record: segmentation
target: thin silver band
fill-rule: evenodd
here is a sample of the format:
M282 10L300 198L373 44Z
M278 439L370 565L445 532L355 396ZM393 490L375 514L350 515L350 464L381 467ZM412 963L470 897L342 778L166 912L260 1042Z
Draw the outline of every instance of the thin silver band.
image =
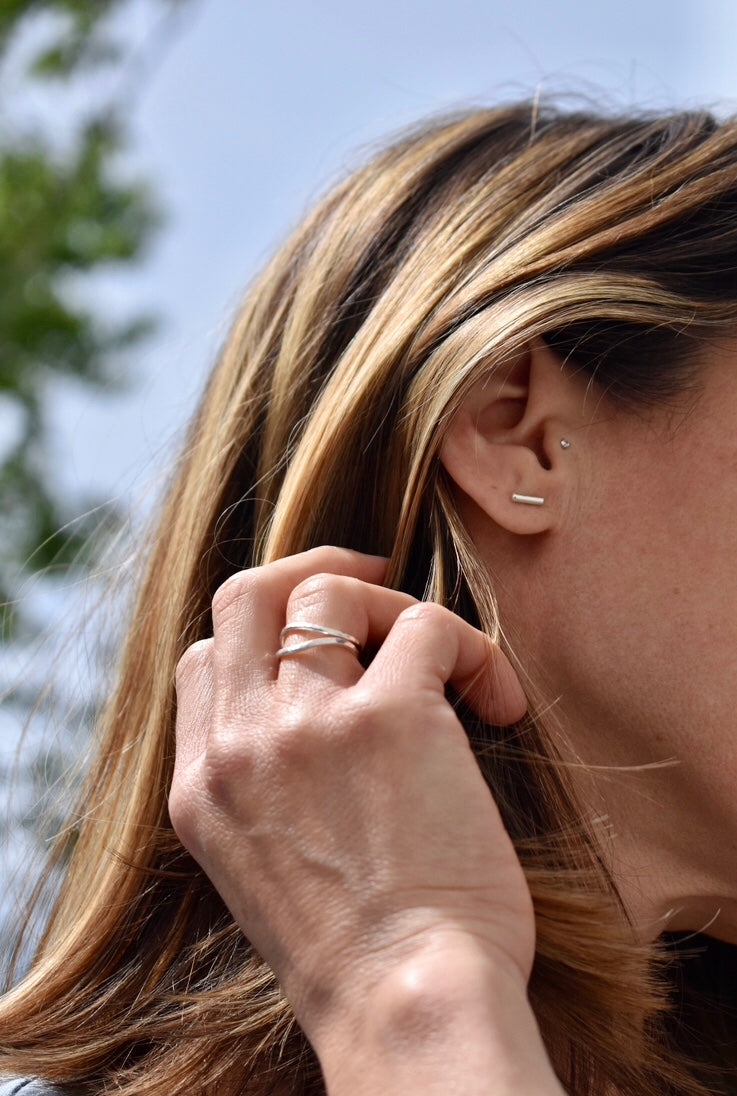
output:
M545 501L544 497L524 495L524 494L513 493L511 497L513 502L537 506L542 506Z
M299 621L295 621L285 626L280 633L280 641L282 644L286 636L298 632L308 632L349 642L353 644L360 649L360 643L357 638L340 630L309 622Z
M284 644L285 638L291 634L301 632L316 633L319 638L304 641L300 643L280 647L275 654L278 659L300 653L316 647L327 646L340 646L350 648L357 657L361 655L361 645L356 637L342 631L321 625L303 621L295 621L285 626L280 632L280 643Z
M360 655L361 650L360 645L350 639L344 639L337 636L325 636L282 647L276 651L276 658L288 657L299 654L310 649L325 646L336 646L348 648L357 656Z

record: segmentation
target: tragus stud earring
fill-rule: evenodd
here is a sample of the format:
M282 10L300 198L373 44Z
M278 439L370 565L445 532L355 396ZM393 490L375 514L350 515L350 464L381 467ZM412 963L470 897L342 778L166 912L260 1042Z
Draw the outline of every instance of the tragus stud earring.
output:
M513 502L537 506L542 506L545 501L544 497L524 495L524 494L513 493L511 497Z
M566 449L571 449L571 441L565 438L560 439L560 444L561 448Z

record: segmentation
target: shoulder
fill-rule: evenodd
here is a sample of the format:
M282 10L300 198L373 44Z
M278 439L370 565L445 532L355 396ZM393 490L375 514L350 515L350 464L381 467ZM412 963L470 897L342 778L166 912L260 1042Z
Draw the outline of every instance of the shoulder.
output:
M48 1082L39 1079L27 1078L14 1078L0 1081L0 1096L65 1096L65 1090Z

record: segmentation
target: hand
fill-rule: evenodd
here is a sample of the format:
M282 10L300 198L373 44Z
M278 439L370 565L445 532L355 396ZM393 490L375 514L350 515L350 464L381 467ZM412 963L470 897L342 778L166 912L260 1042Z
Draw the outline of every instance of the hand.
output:
M246 935L273 969L307 1034L325 1018L357 1003L397 965L428 948L474 945L480 954L512 971L524 988L534 955L534 920L529 892L520 866L461 725L444 694L447 681L490 722L506 724L522 717L527 704L511 665L483 634L444 608L381 586L386 560L326 546L235 575L219 588L213 602L214 637L191 646L180 662L177 675L177 755L169 808L175 831L211 879ZM337 628L380 648L366 671L351 650L330 645L278 661L279 631L289 621L308 621Z

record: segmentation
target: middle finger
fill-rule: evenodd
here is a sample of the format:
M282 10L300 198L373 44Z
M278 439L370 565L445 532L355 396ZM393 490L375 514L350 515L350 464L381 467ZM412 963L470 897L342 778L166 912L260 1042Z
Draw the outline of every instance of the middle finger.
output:
M212 609L214 644L214 668L216 693L239 687L259 691L276 679L279 661L276 657L280 632L285 623L286 605L292 590L304 579L321 572L354 575L371 583L382 583L388 562L385 557L370 556L347 549L323 546L259 567L237 573L220 586L213 599Z
M401 612L417 602L408 594L350 577L321 573L302 582L291 592L286 609L286 623L291 633L284 638L283 648L295 647L304 642L322 638L319 634L298 625L313 625L338 631L355 638L362 649L368 643L379 646ZM280 686L308 689L313 685L323 685L326 680L340 687L351 687L365 672L353 647L337 644L320 644L281 658L278 681Z

